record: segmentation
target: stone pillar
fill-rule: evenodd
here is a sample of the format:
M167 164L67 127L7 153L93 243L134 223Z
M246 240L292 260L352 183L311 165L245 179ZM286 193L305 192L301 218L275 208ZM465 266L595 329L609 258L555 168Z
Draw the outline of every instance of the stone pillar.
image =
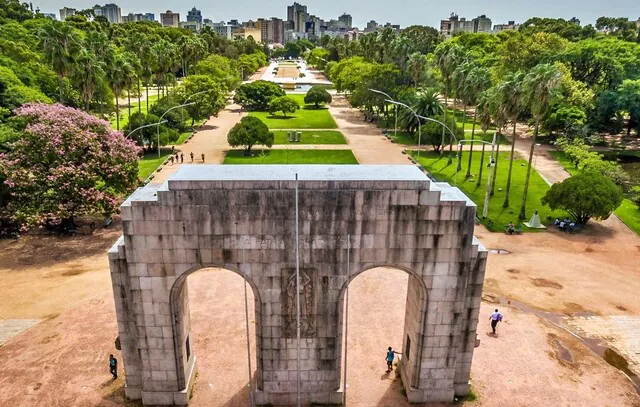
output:
M124 244L124 239L121 237L108 252L113 293L118 325L118 335L120 340L124 370L124 374L126 378L125 394L128 398L136 400L141 399L142 383L142 366L138 349L138 322L137 313L142 303L134 301L134 297L139 297L139 282L130 278L129 266L126 260Z

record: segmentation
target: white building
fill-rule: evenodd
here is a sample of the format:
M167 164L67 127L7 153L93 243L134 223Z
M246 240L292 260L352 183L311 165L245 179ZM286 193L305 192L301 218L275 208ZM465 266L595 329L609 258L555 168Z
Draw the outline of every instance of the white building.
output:
M182 28L187 29L195 33L200 32L202 25L200 22L196 21L188 21L184 22L180 22L178 27Z
M60 16L60 20L63 21L68 17L75 15L77 11L75 8L71 8L65 7L59 10Z
M101 15L103 16L111 23L117 24L122 22L121 9L118 5L114 4L105 4L104 6L95 8L93 12L96 12L96 17L98 14L95 10L99 8L101 11Z

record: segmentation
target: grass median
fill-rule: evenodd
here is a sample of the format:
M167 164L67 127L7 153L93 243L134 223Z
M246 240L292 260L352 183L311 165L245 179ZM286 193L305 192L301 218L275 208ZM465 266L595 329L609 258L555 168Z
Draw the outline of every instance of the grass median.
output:
M480 151L474 152L472 159L472 177L465 179L466 169L468 158L468 152L463 151L460 158L462 169L456 174L456 159L449 165L447 153L441 157L438 153L422 151L419 160L414 150L412 154L425 169L435 178L440 181L448 182L453 186L457 182L457 186L478 206L477 213L479 218L482 214L488 175L489 152L485 153L484 166L481 182L477 185L477 179L482 155ZM491 231L503 231L504 226L512 221L517 224L521 223L518 219L522 198L527 168L527 161L520 159L514 160L512 176L511 189L509 196L510 206L503 209L503 203L505 198L509 161L509 153L505 152L498 155L498 166L495 193L490 200L487 218L480 221ZM530 183L526 206L527 221L533 214L534 210L538 210L542 223L549 224L557 217L567 216L563 211L553 211L548 207L541 204L541 199L550 187L536 171L532 170Z
M272 149L270 150L253 150L251 156L244 155L244 150L231 150L227 152L223 164L358 164L358 162L353 154L350 150L299 150Z

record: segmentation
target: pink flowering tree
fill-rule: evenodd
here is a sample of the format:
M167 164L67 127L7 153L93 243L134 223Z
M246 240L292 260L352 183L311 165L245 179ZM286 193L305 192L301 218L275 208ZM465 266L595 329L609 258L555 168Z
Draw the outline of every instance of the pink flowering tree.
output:
M137 161L138 148L133 141L127 140L121 132L112 130L108 123L82 111L58 104L52 105L33 103L18 108L14 113L26 123L23 136L9 146L9 152L0 155L0 172L5 180L10 199L6 208L7 214L12 220L26 227L44 222L72 224L76 216L98 213L108 217L116 211L123 197L137 185L138 166Z

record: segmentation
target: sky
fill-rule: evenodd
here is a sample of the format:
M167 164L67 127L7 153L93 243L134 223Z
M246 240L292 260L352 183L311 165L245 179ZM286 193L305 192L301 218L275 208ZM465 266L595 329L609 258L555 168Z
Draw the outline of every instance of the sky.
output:
M387 22L405 27L414 24L438 27L440 20L446 18L453 12L457 13L460 17L473 18L483 14L492 19L493 24L505 23L511 19L521 23L532 17L559 17L567 19L574 17L579 18L583 24L594 23L599 16L640 18L640 0L495 0L488 2L473 0L390 0L297 0L308 7L308 12L326 20L337 17L345 12L353 17L353 25L363 29L368 21L373 20L383 24ZM169 0L130 0L126 1L108 0L120 5L123 14L153 12L159 19L159 14L169 9L179 13L182 21L186 20L186 12L194 6L202 11L203 17L216 21L235 19L246 21L250 19L276 17L286 19L286 6L293 4L293 0L192 0L188 2ZM80 9L89 8L96 4L97 0L33 0L34 8L39 7L42 12L59 13L59 9L65 6Z

